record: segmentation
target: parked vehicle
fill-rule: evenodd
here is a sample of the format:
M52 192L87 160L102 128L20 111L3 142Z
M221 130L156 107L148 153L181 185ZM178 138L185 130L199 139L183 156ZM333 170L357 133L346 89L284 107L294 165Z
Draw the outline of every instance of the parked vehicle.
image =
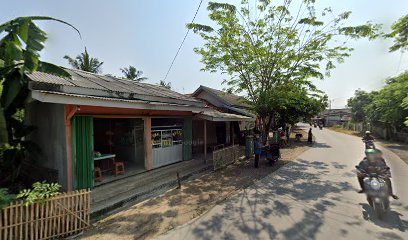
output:
M268 161L270 166L271 166L277 162L280 158L281 156L280 149L280 145L278 144L270 144L269 146L265 146L262 150L264 151L262 151L264 155Z
M376 148L374 142L374 140L363 140L363 141L365 144L365 149L374 149Z
M376 170L378 171L368 172L356 165L357 170L364 175L364 191L367 197L367 200L369 204L373 209L376 215L381 220L389 209L390 205L389 198L390 196L388 186L386 180L388 177L389 167Z

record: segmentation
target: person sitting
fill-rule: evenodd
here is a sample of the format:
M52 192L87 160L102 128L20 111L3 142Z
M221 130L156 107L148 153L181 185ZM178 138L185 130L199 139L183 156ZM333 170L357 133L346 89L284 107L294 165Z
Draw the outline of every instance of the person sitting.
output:
M364 141L374 141L374 139L371 135L371 132L370 131L366 131L365 134L362 139Z
M378 149L367 149L365 152L366 156L359 164L359 168L360 168L369 173L371 172L384 170L384 169L388 167L385 161L382 156L382 152ZM392 185L390 180L391 176L391 174L390 170L387 170L385 174L388 177L384 178L384 179L388 187L390 196L394 198L394 199L398 199L398 197L397 196L393 194ZM360 172L357 172L357 176L359 184L360 184L361 190L358 191L358 193L364 193L364 174Z

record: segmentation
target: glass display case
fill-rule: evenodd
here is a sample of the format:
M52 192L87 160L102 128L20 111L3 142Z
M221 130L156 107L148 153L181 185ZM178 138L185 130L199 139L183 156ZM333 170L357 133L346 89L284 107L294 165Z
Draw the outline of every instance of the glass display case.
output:
M184 135L183 128L184 120L177 118L152 118L151 120L152 156L151 154L152 163L152 167L155 168L167 165L178 162L183 160L183 149Z

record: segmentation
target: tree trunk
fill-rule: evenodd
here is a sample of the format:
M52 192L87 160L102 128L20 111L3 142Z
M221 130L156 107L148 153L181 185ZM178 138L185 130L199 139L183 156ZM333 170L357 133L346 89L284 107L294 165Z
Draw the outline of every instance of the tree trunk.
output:
M263 135L265 136L263 140L264 145L267 141L269 135L269 131L272 123L273 118L272 116L268 116L264 118L264 122Z

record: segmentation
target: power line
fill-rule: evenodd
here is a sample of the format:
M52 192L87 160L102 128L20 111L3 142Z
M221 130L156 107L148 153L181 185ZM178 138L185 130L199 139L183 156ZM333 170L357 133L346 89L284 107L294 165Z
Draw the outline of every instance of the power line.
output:
M175 61L184 43L189 33L190 29L188 29L178 49L173 59L167 72L163 81L165 81L166 80L169 73L174 64ZM192 23L193 23L195 19L202 4L203 0L201 0L196 11L194 16L191 22Z
M401 64L403 55L403 54L402 50L401 53L398 66L396 74L397 72L397 75L400 69Z

